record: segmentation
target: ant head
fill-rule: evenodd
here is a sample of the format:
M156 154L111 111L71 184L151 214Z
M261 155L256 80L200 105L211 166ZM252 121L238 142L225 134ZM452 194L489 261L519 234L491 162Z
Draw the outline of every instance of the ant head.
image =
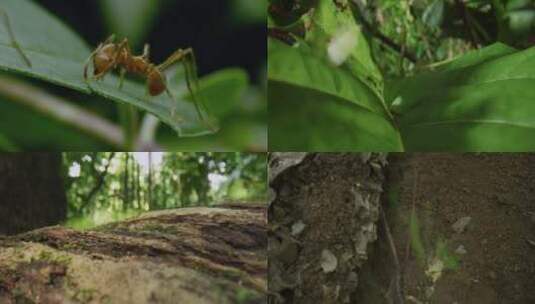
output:
M116 44L112 43L108 43L101 47L101 48L95 55L93 59L94 67L94 76L105 74L109 69L111 69L115 63L116 57L117 48Z
M149 92L151 96L155 96L159 95L166 90L166 83L165 79L163 75L159 70L155 68L149 73L147 77L147 81L149 89Z

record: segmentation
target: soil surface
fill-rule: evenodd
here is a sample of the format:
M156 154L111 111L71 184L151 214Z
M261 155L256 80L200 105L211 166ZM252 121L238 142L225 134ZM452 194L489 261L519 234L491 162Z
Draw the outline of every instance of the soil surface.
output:
M380 171L362 160L366 153L342 154L312 153L300 164L285 171L270 184L277 194L269 209L269 303L449 303L526 304L535 302L535 154L492 154L488 153L454 154L417 153L389 154L383 182ZM369 212L363 221L356 206L355 192L365 196L382 193L379 205L383 207L385 221L379 212ZM372 232L367 237L367 255L358 255L358 244L362 244L362 235L355 237L364 226L371 230L377 229L377 242ZM376 191L362 191L355 184L375 183ZM394 262L394 251L399 263Z
M366 246L377 238L375 224L378 218L381 187L383 177L380 168L383 160L380 155L373 155L367 154L310 154L298 165L280 174L271 184L277 195L271 206L269 213L270 232L268 252L269 262L269 303L349 303L357 285L358 277L357 269L366 261Z
M387 178L387 193L382 197L401 267L400 271L403 294L406 303L512 303L535 303L535 154L493 154L489 153L471 154L390 154ZM371 247L370 260L361 273L357 303L392 303L393 293L389 286L396 272L392 260L392 251L388 245L384 225L380 225L378 242ZM468 224L463 227L463 220L468 221L466 217L470 217ZM385 296L390 289L390 298ZM433 272L436 277L433 283Z

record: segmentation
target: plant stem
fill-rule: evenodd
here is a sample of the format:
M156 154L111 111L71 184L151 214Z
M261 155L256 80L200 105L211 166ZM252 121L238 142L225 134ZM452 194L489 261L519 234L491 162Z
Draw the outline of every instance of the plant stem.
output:
M114 124L86 110L67 101L21 81L5 76L0 76L0 93L8 98L7 100L17 102L26 106L37 112L72 126L81 131L105 142L116 148L123 148L123 135L121 129Z
M134 148L136 142L136 138L138 130L138 117L136 109L133 106L120 103L118 107L120 122L123 130L124 138L124 144L127 151L132 151Z

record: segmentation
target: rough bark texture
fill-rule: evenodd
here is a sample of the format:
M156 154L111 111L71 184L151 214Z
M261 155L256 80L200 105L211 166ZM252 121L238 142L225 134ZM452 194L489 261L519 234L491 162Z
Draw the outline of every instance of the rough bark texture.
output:
M383 175L382 168L385 163L385 155L368 153L339 154L327 153L311 153L306 155L289 153L271 154L270 165L270 180L275 196L270 206L269 215L270 228L268 234L269 282L269 303L350 303L357 287L359 269L367 258L367 245L376 239L376 222L379 216L379 201L382 190Z
M37 228L57 224L65 219L67 205L62 178L60 173L61 159L61 153L18 153L14 154L0 153L0 193L1 197L0 204L0 234L12 234Z
M215 208L189 208L152 212L131 220L104 226L94 230L82 232L59 227L49 227L6 238L0 239L0 303L196 303L266 303L267 248L267 220L265 206L227 205Z

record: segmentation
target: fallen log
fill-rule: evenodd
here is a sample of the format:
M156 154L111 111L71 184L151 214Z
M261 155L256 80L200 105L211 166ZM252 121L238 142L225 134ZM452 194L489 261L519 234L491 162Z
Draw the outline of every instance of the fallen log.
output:
M194 303L266 303L267 259L267 219L265 206L235 205L222 205L215 208L187 208L150 212L131 220L110 224L86 231L78 231L58 226L44 228L13 236L0 238L0 303Z

